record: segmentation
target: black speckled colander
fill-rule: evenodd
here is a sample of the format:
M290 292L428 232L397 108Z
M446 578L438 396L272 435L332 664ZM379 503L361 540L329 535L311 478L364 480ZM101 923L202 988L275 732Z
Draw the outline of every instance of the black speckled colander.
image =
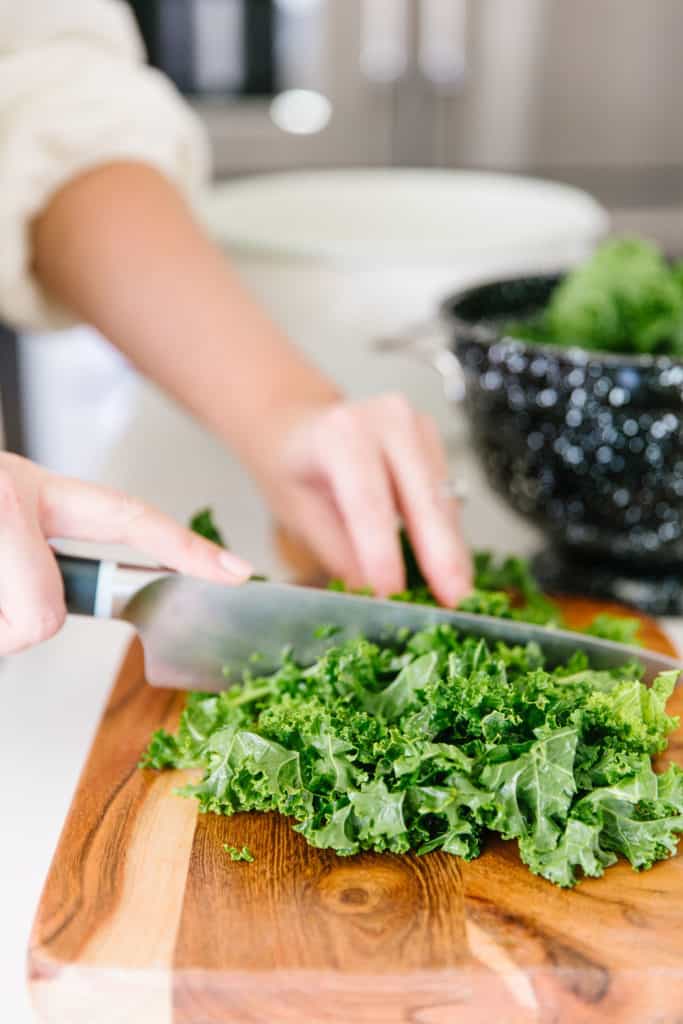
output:
M594 558L610 560L632 573L683 573L683 362L664 356L632 356L524 342L505 335L504 325L536 312L545 304L561 276L547 275L499 281L474 287L447 299L442 309L465 380L465 402L474 443L492 486L520 513L540 526L566 562L577 555L585 567Z

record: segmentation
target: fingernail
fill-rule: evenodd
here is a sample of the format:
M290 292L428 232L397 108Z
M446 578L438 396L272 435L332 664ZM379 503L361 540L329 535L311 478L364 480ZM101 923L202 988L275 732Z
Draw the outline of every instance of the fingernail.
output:
M231 576L237 578L246 580L253 574L254 570L253 566L237 556L227 551L222 551L218 558L220 566Z

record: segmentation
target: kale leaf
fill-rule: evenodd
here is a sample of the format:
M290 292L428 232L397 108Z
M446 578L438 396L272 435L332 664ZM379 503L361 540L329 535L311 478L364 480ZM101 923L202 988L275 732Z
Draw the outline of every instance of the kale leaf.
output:
M588 634L615 642L630 645L637 644L641 622L637 618L629 617L618 617L608 613L599 613L584 631Z
M252 678L219 695L191 694L176 733L156 732L141 764L154 769L196 766L203 777L180 792L198 800L201 811L228 815L243 811L276 811L293 819L294 827L311 845L347 856L365 850L428 853L436 850L469 859L478 856L490 832L518 842L521 857L531 870L558 885L571 886L582 876L598 876L621 855L639 870L673 854L683 826L683 770L675 765L658 775L650 763L678 722L665 711L678 673L662 673L649 689L643 684L639 667L631 664L604 672L591 669L584 654L550 670L536 644L513 647L458 635L450 626L438 625L382 646L360 638L338 644L309 667L299 667L289 656L271 677ZM243 851L226 847L231 855L245 859Z
M223 848L229 855L232 861L237 862L242 861L252 863L255 859L249 848L245 845L241 849L226 843L223 844Z
M679 723L665 712L678 673L663 673L649 689L642 683L640 668L632 663L607 672L593 670L582 653L550 672L537 645L510 647L460 635L442 624L381 647L361 638L329 649L313 666L302 668L286 655L280 669L268 678L255 676L221 694L190 694L176 734L156 731L139 764L144 769L200 768L201 780L178 791L198 800L201 812L229 815L241 811L276 811L288 816L309 844L347 856L365 850L427 853L438 850L468 859L478 856L489 831L518 842L521 858L533 872L560 886L572 886L583 876L600 876L621 854L638 870L674 853L683 825L683 769L674 766L657 776L650 758L665 749L668 735ZM462 611L561 626L560 608L541 592L526 561L515 557L497 561L489 552L474 555L475 589L460 605ZM435 604L404 531L402 535L408 589L393 599ZM640 621L602 614L585 631L626 644L635 642ZM218 543L224 543L208 508L193 517L192 528ZM232 860L254 860L249 850L224 845ZM334 636L334 629L320 626L316 635Z
M565 627L559 606L542 592L526 559L511 556L498 559L489 551L477 551L473 553L474 590L458 604L458 610L496 617L515 619L539 625ZM594 636L629 645L639 645L640 622L637 618L618 616L608 613L599 613L583 631ZM405 530L401 530L400 538L406 569L408 589L393 596L393 600L430 604L436 603L421 572L411 544ZM345 590L344 584L336 580L332 585L334 589Z
M212 508L206 507L196 512L190 519L189 527L192 531L205 538L223 547L228 547L221 532L214 521Z
M680 265L669 265L654 243L639 238L623 238L608 241L599 246L588 261L570 272L554 290L545 309L526 321L506 325L506 333L529 341L624 353L652 353L683 354L683 273Z

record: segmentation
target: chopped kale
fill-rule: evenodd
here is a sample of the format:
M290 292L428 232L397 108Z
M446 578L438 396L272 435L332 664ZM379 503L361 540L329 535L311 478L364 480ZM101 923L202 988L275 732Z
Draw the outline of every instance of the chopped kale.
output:
M203 770L203 778L181 792L198 800L201 811L229 815L244 811L277 811L295 821L294 827L313 845L349 855L365 850L426 853L437 849L469 859L478 856L489 832L517 841L523 861L534 872L559 885L571 886L583 875L599 876L621 854L638 870L674 853L683 824L683 769L673 765L662 775L652 771L651 757L662 750L678 721L665 712L678 673L663 673L649 689L632 663L609 671L593 670L579 653L566 665L549 670L537 645L510 647L460 635L442 624L416 633L387 648L357 638L330 649L313 665L303 669L288 658L273 676L252 679L218 695L191 694L175 736L156 732L142 763L155 768L195 766ZM246 860L245 851L229 848L230 854Z

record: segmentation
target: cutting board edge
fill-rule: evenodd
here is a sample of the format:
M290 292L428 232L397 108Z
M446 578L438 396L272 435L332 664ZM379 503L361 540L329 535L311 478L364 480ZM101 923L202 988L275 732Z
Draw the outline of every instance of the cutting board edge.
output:
M388 973L381 976L336 970L221 971L202 968L124 970L84 965L61 966L56 973L31 979L30 996L39 1021L77 1024L169 1024L329 1024L370 1024L424 1020L438 1024L483 1020L479 1015L483 998L492 1012L506 1015L492 1018L507 1024L537 1024L541 1021L560 1020L583 1024L675 1024L679 1019L672 1008L683 1002L683 977L671 968L610 971L609 989L636 994L638 1005L602 1006L603 992L590 969L577 968L563 971L561 994L557 990L557 972L552 966L492 971L488 965L474 961L456 967Z

